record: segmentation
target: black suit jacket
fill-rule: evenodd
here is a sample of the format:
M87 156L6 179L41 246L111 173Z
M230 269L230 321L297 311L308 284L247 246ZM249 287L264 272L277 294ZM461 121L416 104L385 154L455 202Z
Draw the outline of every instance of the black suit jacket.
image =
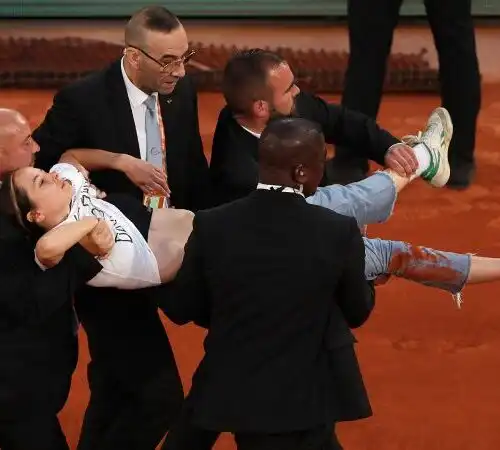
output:
M187 244L184 262L171 287L176 295L165 299L162 305L167 315L179 325L190 321L210 324L205 343L206 353L194 377L189 400L193 408L195 423L203 428L221 431L243 431L272 433L308 429L340 419L345 398L350 399L351 405L369 405L353 350L354 338L349 328L361 326L369 316L374 304L373 292L369 289L364 277L364 246L355 220L309 204L299 195L259 190L245 198L217 208L199 212L195 218L193 231ZM343 362L341 382L333 375L331 362ZM354 411L360 416L370 412L366 409ZM339 403L339 391L344 399Z
M72 148L93 148L128 154L140 158L139 145L132 113L121 69L121 63L119 59L106 69L67 86L57 93L43 123L34 131L33 136L40 146L41 150L37 158L37 165L46 170L56 163L63 152ZM207 206L209 201L209 181L208 166L203 150L199 129L196 91L190 79L186 77L181 79L171 95L160 95L160 104L165 130L167 146L167 166L169 182L172 192L172 204L178 208L196 210ZM123 173L108 170L92 173L92 180L98 187L106 192L128 193L142 200L142 192Z
M56 267L46 271L39 269L34 260L34 243L5 216L0 215L0 359L1 363L0 378L0 423L27 418L31 414L55 414L63 407L68 395L72 375L77 359L77 338L75 332L75 319L72 301L74 292L79 286L95 276L101 269L101 265L79 245L70 250Z
M216 203L221 204L247 195L255 188L258 181L258 139L246 131L237 123L227 105L220 112L213 140L210 173ZM319 123L322 128L327 143L348 147L354 153L372 160L384 166L384 157L389 147L399 141L389 133L378 126L374 120L362 114L345 109L339 105L327 103L319 97L305 93L300 93L296 99L297 114L301 117Z

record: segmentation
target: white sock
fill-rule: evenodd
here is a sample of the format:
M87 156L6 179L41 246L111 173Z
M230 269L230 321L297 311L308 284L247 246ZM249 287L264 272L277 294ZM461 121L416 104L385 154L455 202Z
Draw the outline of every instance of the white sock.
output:
M418 169L416 171L415 176L420 176L424 171L428 169L431 161L431 156L427 147L423 144L417 144L413 149L419 165Z

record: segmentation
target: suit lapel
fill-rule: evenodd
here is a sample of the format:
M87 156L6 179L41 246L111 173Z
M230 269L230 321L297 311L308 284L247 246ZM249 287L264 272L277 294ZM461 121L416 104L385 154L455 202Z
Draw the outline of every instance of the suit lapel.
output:
M117 60L109 69L107 80L109 101L112 115L113 113L116 133L116 137L119 153L125 153L140 158L140 151L136 129L128 96L121 70L121 61Z
M175 105L173 96L160 95L160 105L165 135L167 150L169 149L169 137L171 137L176 133L174 132L175 126Z
M178 106L175 97L175 93L171 95L160 95L160 106L165 136L167 167L167 173L171 173L174 168L172 165L177 163L179 158L175 154L175 150L180 147L176 141L178 136L182 135L182 139L189 139L189 136L185 136L178 128L183 126L177 122Z

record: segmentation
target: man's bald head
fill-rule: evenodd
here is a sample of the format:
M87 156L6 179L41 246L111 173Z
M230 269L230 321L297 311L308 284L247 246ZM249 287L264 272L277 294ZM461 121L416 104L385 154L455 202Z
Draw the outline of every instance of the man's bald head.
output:
M259 141L259 165L261 177L261 181L271 184L279 184L292 187L302 186L305 194L309 195L317 189L323 175L325 159L325 145L324 136L321 129L317 124L302 118L290 118L273 119L264 130Z
M264 164L279 167L284 167L293 163L305 163L306 160L316 157L315 153L312 149L318 149L322 151L324 147L324 138L321 128L316 124L306 119L289 117L272 120L264 130L259 141L259 160Z
M28 122L22 114L15 110L11 109L4 108L0 108L0 138L5 134L8 134L12 132L14 128ZM0 145L2 141L0 140Z
M0 175L9 171L28 166L33 164L35 154L39 149L38 145L34 141L31 136L31 128L26 118L20 112L10 109L0 108Z

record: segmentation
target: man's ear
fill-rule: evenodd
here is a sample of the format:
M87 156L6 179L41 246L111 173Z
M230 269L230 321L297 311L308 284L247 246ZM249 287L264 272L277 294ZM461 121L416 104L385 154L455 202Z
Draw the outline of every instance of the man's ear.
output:
M264 100L257 100L253 102L252 107L252 111L254 116L260 118L264 118L268 116L269 112L269 107L268 103Z
M307 174L305 169L303 165L301 164L293 168L293 172L292 177L294 181L301 185L305 184L307 180Z
M139 66L140 52L137 50L129 47L129 48L124 49L123 53L129 64L131 64L136 70Z

